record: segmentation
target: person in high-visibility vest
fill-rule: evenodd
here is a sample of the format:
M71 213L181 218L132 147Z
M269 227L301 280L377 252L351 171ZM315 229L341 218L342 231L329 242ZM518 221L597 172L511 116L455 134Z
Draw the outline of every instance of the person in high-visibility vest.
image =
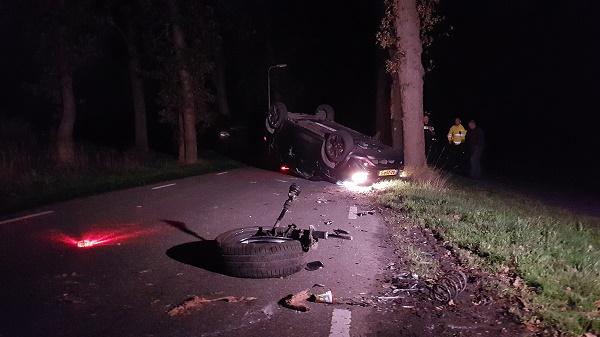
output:
M465 137L467 132L465 128L462 126L460 118L456 118L455 121L454 125L451 126L448 133L447 137L450 144L456 145L460 145L464 143L465 141Z
M450 145L449 148L449 168L456 171L460 172L464 171L465 163L465 153L464 146L467 130L463 127L461 123L461 119L457 117L454 123L450 128L447 137Z

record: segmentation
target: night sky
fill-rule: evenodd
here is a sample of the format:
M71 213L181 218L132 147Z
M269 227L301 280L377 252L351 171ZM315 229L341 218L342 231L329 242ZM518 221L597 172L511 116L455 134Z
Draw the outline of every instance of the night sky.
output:
M443 139L454 117L475 118L486 132L488 144L485 161L489 170L495 174L527 180L532 176L542 181L591 187L598 185L599 107L600 49L598 45L600 5L595 1L574 1L557 4L545 1L510 1L442 0L440 10L445 19L426 57L431 58L435 66L425 77L425 109L431 113L433 122ZM266 104L266 69L269 64L288 63L288 68L274 71L273 84L276 98L285 102L291 111L311 113L318 104L327 103L335 107L337 120L367 134L375 134L375 102L377 70L383 60L375 40L383 5L378 1L227 1L226 13L217 13L223 29L230 106L238 124L261 124ZM76 77L79 116L76 128L76 138L84 142L121 149L132 146L133 136L125 49L116 34L106 33L101 38L102 51ZM56 107L41 97L32 95L27 85L38 80L41 69L35 62L37 41L31 27L35 18L37 1L0 4L0 37L4 44L0 59L0 123L16 118L28 122L40 139L47 141L55 124ZM158 151L174 151L173 139L167 126L157 122L156 83L147 82L151 146Z

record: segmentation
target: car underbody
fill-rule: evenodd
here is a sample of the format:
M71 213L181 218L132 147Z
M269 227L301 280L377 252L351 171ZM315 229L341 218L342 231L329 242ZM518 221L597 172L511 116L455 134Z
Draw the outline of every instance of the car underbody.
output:
M268 148L270 156L274 158L282 168L308 179L321 179L334 182L345 181L351 181L358 184L369 184L381 179L399 176L403 168L403 156L401 151L393 149L373 138L360 133L327 118L326 114L318 114L313 115L288 112L283 104L277 102L265 122L268 133Z

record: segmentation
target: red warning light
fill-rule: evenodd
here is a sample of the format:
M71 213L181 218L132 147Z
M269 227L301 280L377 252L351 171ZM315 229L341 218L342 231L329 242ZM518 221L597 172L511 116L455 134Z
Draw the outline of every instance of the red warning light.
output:
M95 240L83 239L85 240L81 240L77 241L76 246L79 248L88 248L97 245L101 244L104 241L100 240Z
M290 168L288 166L284 165L283 164L280 168L281 171L286 172L290 170Z
M105 230L91 231L83 234L79 237L74 237L61 233L53 235L53 239L66 245L85 249L100 246L115 244L119 244L127 240L144 235L148 234L154 231L153 229L141 229L137 228Z

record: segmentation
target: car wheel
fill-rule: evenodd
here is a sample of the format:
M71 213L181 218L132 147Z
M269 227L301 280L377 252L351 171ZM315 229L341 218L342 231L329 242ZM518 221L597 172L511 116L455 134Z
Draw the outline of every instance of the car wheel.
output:
M335 111L331 105L326 104L322 104L317 107L315 111L315 115L320 116L322 116L323 119L331 121L334 121Z
M268 132L272 134L280 127L287 118L288 113L287 108L283 103L279 102L275 102L271 107L265 120L265 125Z
M352 136L346 131L341 130L329 134L326 136L321 149L321 157L324 164L331 168L335 168L335 166L343 160L350 152L354 146L354 142Z
M275 278L287 276L295 273L301 270L304 266L302 245L299 241L287 238L271 237L266 236L264 237L252 238L258 230L258 227L248 227L233 230L220 234L216 239L221 251L221 255L222 271L226 274L232 276L246 278Z

